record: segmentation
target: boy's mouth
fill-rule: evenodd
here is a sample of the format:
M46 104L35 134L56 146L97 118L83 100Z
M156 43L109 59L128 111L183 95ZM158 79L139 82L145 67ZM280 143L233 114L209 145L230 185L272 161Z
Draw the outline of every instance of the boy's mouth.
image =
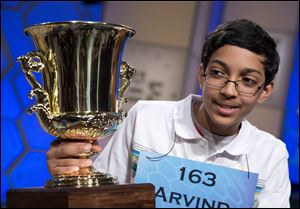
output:
M239 106L234 104L228 104L216 103L217 105L217 109L218 113L220 113L222 115L229 116L234 114L238 110Z

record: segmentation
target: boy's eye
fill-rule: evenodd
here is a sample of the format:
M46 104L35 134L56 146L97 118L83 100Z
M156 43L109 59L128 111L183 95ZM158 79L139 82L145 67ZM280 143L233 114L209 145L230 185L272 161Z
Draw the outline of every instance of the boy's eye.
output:
M225 76L225 74L221 71L214 69L212 70L211 70L207 73L209 74L215 76L213 75Z
M244 84L254 86L252 85L257 85L257 81L250 78L244 77L246 78L242 78L242 80Z

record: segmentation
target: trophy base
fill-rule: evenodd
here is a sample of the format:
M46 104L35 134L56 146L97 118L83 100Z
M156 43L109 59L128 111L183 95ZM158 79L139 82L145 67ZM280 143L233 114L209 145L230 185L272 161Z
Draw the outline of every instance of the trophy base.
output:
M68 176L64 175L58 176L54 176L53 179L47 181L46 185L44 186L47 188L75 188L94 187L98 187L104 185L113 185L118 184L118 181L116 177L112 177L111 175L94 171L93 174L84 176Z
M151 184L121 184L117 185L105 185L100 187L88 188L20 188L10 189L7 193L6 207L9 208L155 208L155 187Z

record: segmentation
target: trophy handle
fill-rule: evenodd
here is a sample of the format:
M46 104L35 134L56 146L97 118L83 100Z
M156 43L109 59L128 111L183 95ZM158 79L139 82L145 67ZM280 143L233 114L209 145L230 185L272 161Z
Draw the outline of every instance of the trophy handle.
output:
M32 112L38 112L38 109L39 110L44 113L48 120L49 122L50 118L49 97L48 93L45 90L39 83L36 79L32 72L40 72L45 69L46 58L40 52L36 51L32 51L27 53L27 55L18 57L17 61L21 63L21 66L26 78L30 85L31 85L32 89L28 95L31 100L33 96L35 96L37 100L37 104L31 107L28 111L31 115ZM44 117L41 118L45 119Z
M119 96L118 107L119 112L125 116L126 116L127 112L122 109L122 105L127 102L127 97L125 97L125 93L129 86L132 78L136 71L136 70L127 63L124 61L122 61L120 68L120 77L122 82L122 86L119 88L118 92Z

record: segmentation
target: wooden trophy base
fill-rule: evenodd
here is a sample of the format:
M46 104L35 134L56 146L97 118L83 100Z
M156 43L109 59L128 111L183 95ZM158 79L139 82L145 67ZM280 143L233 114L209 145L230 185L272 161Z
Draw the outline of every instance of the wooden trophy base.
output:
M7 193L7 198L6 207L11 208L99 208L103 207L110 208L155 208L155 190L153 184L124 184L122 185L105 185L93 188L34 188L14 189L10 189Z

